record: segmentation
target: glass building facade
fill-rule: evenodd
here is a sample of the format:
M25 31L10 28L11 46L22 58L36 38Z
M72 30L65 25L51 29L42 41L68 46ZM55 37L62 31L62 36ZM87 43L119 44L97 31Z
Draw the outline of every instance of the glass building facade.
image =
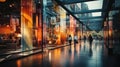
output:
M70 34L74 39L74 35L77 35L79 40L83 39L83 35L84 36L88 37L91 34L94 38L98 37L97 38L105 39L105 41L112 39L115 39L120 38L119 32L119 16L120 12L119 10L120 6L118 3L120 2L117 0L115 0L114 4L112 6L111 10L108 12L107 17L103 17L105 12L106 11L103 10L107 8L103 8L104 6L103 0L92 1L84 2L80 2L80 4L78 0L75 0L75 2L71 0L57 0L59 1L53 0L8 0L0 0L0 43L1 43L0 47L1 49L0 50L5 50L10 51L8 50L15 51L32 51L35 49L44 49L51 46L55 46L64 45L68 44L67 39ZM94 3L96 3L96 4L95 6ZM101 5L97 5L97 4L100 4ZM111 47L114 45L110 46Z

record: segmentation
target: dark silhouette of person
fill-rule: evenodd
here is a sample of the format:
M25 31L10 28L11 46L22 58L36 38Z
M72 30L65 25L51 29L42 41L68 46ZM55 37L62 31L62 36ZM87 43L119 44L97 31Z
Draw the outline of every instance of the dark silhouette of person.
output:
M72 38L70 34L68 37L69 46L70 45L71 47Z
M76 46L78 42L78 38L76 34L74 35L74 49L76 49ZM75 51L75 50L74 50Z
M78 38L77 35L74 35L74 44L75 46L78 42Z
M86 40L86 36L84 36L84 43Z
M93 39L91 35L90 34L88 38L90 46L91 48L92 44Z

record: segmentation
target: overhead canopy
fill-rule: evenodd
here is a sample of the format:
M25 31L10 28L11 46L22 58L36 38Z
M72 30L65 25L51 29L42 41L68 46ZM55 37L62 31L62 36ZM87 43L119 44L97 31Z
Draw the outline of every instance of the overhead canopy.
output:
M48 0L47 5L48 9L49 8L53 6L53 2L52 1L54 1L59 5L65 9L67 13L72 15L78 22L85 25L88 29L98 31L102 30L103 26L103 22L108 15L108 11L115 11L119 9L120 7L120 3L119 5L120 1L118 0L54 0L50 1L52 0ZM114 8L113 9L114 4L116 4Z

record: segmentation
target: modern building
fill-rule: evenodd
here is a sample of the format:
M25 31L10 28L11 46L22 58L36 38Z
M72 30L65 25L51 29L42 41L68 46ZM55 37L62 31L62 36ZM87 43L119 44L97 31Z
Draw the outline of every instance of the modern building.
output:
M93 45L91 50L91 45L90 45L86 47L90 52L95 49L99 50L100 49L104 51L103 48L104 47L106 48L108 55L112 55L117 56L115 55L120 55L120 27L120 19L119 21L120 15L120 1L118 0L0 0L0 62L4 61L5 60L10 60L8 59L9 57L8 56L16 55L16 53L18 57L22 57L26 55L30 55L36 53L42 52L49 51L49 49L69 46L68 38L71 34L72 40L72 44L75 45L74 41L75 42L74 38L76 35L78 40L77 42L80 46L83 44L89 44L89 36L91 35L93 38ZM79 50L83 48L79 47L78 46L78 50L76 48L75 48L71 50L77 51L80 55L80 51L82 51L81 53L85 52L81 50ZM73 59L70 60L70 62L73 62L73 67L77 67L77 61L72 61ZM101 46L97 48L96 48L97 46L98 40L100 45L102 41L102 48ZM55 52L59 54L63 54L56 50ZM50 67L54 67L58 65L53 64L51 65L54 65ZM59 58L55 56L56 62ZM75 58L76 54L75 56L71 55L69 56L74 56L71 58ZM67 49L63 50L64 51L68 51L68 47ZM68 66L59 66L62 67L70 67ZM48 55L52 56L51 53ZM84 36L85 37L87 38L85 40ZM67 57L63 59L63 60L67 58ZM63 53L67 54L64 52L63 52ZM49 64L48 67L50 66Z

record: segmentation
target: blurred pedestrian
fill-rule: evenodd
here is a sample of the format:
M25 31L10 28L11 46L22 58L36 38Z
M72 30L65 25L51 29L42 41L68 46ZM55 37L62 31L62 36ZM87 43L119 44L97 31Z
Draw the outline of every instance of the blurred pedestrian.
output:
M84 40L86 40L86 36L84 36Z
M92 44L93 39L91 35L90 34L88 38L90 46L91 48Z
M84 43L86 40L86 36L84 34Z
M70 34L68 37L69 46L70 45L71 47L72 38Z
M75 46L78 42L78 38L77 35L74 35L74 44Z

